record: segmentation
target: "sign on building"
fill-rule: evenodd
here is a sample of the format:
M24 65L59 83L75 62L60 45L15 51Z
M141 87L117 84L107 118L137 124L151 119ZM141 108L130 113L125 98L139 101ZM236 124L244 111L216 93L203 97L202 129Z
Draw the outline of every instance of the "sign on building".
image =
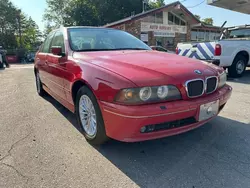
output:
M146 33L141 33L141 40L144 42L148 42L148 34Z
M178 33L186 34L187 32L187 27L185 26L173 25L157 24L153 23L141 22L141 32L146 32L150 31L159 32Z
M175 32L169 31L171 32L164 32L154 31L154 36L157 37L175 37Z

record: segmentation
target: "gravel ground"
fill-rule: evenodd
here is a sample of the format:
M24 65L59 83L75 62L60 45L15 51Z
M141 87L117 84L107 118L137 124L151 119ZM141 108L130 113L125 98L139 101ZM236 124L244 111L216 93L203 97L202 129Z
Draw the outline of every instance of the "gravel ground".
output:
M206 187L245 188L250 187L250 99L250 69L244 78L236 79L230 79L229 83L234 89L232 97L220 116L198 129L181 135L157 140L137 143L123 143L115 141L111 141L104 145L96 148L89 145L76 127L75 116L57 102L52 97L41 98L36 94L34 77L32 65L14 65L10 69L0 70L0 79L2 84L0 88L0 177L0 187L6 188L41 187L47 188L54 187L72 188L85 187L150 187L199 188Z

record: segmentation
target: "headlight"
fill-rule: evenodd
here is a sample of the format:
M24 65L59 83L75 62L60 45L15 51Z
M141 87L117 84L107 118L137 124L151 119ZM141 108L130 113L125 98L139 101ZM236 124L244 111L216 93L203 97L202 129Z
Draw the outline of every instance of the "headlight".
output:
M143 101L147 101L152 95L152 89L149 87L145 87L141 89L140 90L139 95L141 100Z
M135 88L123 89L119 92L115 98L115 101L119 103L130 104L130 105L137 104L150 103L168 101L176 100L181 99L181 95L178 89L174 86L170 85L165 85L167 86L157 86L151 87Z
M159 88L158 86L157 93L158 97L161 99L163 99L167 97L168 93L168 86L160 86Z
M219 81L218 88L222 88L226 83L227 79L227 75L225 71L219 76Z

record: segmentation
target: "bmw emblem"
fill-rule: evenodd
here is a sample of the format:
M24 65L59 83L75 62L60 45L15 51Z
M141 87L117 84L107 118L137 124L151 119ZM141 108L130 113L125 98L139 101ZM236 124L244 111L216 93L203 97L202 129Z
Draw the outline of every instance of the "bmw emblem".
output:
M201 75L203 73L199 70L195 70L194 72L199 75Z

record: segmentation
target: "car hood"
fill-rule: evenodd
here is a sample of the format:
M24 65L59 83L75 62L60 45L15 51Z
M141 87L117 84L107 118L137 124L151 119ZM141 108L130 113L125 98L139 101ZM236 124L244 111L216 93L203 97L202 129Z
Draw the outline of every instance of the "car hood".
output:
M153 51L107 51L105 52L78 52L74 54L74 58L89 62L95 64L118 74L130 80L139 86L143 86L151 84L153 85L158 84L175 84L182 83L188 80L192 79L203 78L209 76L218 75L218 70L221 69L211 66L206 63L201 61L171 54ZM202 72L200 75L194 72L198 70Z

